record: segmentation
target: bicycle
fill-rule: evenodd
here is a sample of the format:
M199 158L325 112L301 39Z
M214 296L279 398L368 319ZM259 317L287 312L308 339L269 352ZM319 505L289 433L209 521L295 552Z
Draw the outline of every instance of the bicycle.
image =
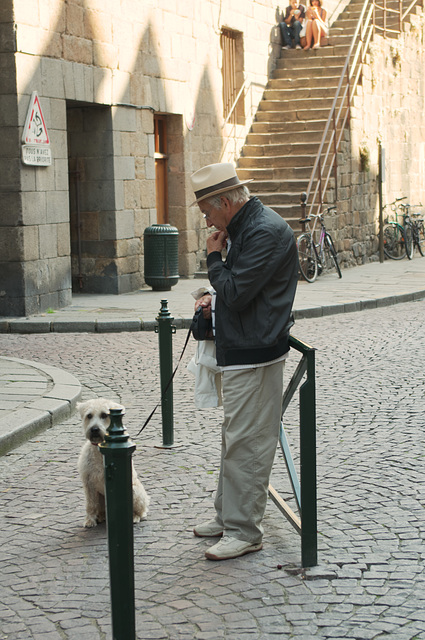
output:
M392 203L384 204L383 211L389 207L392 209L395 220L391 220L387 217L385 220L385 224L383 231L384 252L387 257L391 259L398 260L403 259L406 255L410 260L413 256L413 233L408 209L403 209L403 224L398 222L398 209L407 205L399 205L400 201L405 200L406 197L396 198Z
M419 213L412 213L413 237L414 244L418 249L421 256L425 256L425 224L423 218L420 218L421 214Z
M315 281L319 273L334 267L340 279L342 275L338 262L337 253L331 236L325 227L323 218L324 214L320 213L318 214L310 214L310 217L300 219L299 222L304 225L304 232L297 238L297 245L299 268L302 276L307 282L311 283ZM318 244L314 241L316 229L318 221L321 225ZM336 209L336 206L330 206L325 210L325 214ZM313 227L310 227L310 222L313 217L314 219Z
M411 205L406 203L398 205L402 208L406 237L406 251L408 259L412 259L414 255L415 247L417 247L421 256L424 256L425 248L425 239L424 222L419 213L411 213L410 210L412 206L423 206L421 205ZM410 240L410 232L411 234L411 243Z

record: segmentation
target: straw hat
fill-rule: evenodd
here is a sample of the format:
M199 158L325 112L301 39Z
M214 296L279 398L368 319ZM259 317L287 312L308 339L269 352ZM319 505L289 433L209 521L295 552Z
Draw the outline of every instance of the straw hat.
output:
M191 175L191 184L196 197L194 204L199 202L204 199L239 187L253 181L251 180L240 181L237 175L233 164L229 163L217 163L203 167Z

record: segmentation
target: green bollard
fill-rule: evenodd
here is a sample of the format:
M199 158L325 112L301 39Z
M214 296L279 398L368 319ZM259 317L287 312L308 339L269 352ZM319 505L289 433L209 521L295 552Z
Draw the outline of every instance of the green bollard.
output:
M299 396L300 400L300 459L301 481L301 519L302 523L301 542L302 567L312 567L317 565L317 482L316 459L316 402L315 379L315 350L310 348L303 353L307 360L307 379L300 388Z
M113 640L135 640L134 564L133 523L132 470L132 454L136 447L129 439L128 434L122 424L122 418L125 412L121 409L110 409L110 416L111 420L104 442L99 445L100 450L104 457L106 510L109 556Z
M164 298L161 302L161 308L157 317L158 325L155 330L158 334L159 344L160 375L161 385L161 394L162 400L161 404L162 412L162 448L170 448L174 446L173 422L173 384L170 380L173 372L172 367L172 334L175 333L175 326L171 325L173 318L170 314L168 308L168 301Z

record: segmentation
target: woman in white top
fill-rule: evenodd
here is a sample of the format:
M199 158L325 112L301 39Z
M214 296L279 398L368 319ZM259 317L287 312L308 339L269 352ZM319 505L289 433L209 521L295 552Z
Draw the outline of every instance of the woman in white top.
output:
M320 43L322 38L328 35L327 16L327 11L321 7L321 0L310 0L310 7L306 10L305 39L305 44L302 42L304 50L307 50L311 48L316 49L320 47ZM302 36L305 34L299 34Z

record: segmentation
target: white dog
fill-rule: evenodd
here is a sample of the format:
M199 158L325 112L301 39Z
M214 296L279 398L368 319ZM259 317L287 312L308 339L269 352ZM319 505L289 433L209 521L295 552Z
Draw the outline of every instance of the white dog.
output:
M113 408L124 409L122 405L110 401L104 398L96 398L82 403L78 403L77 407L83 422L83 430L87 440L82 447L78 463L78 468L84 487L86 498L86 517L84 523L84 527L92 527L105 520L105 496L103 456L97 446L103 441L110 422L109 410ZM137 524L147 513L150 500L146 493L144 488L139 479L132 463L133 511L133 522Z

